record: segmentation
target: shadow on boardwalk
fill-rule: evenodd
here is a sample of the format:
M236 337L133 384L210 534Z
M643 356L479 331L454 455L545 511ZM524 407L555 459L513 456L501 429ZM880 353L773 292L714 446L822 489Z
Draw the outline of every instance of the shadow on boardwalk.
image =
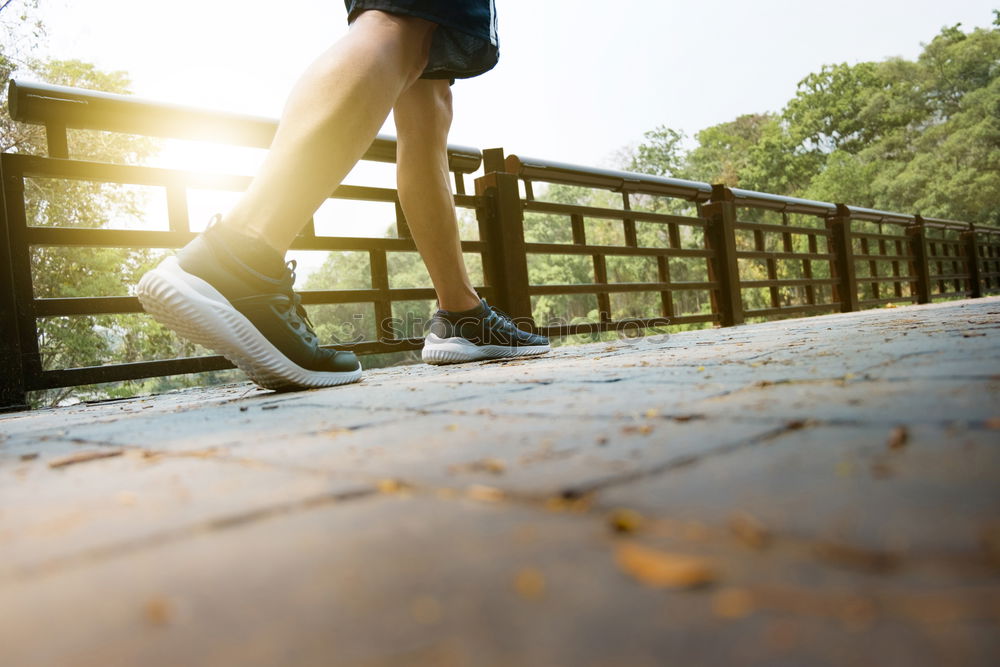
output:
M4 416L0 423L0 659L3 665L136 664L554 665L781 664L994 665L1000 651L1000 299L993 298L804 319L560 349L543 359L442 368L410 367L369 372L360 386L275 395L244 385Z

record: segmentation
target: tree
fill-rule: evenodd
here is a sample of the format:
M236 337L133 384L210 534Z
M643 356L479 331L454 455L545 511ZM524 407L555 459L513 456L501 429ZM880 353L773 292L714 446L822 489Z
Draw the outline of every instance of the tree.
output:
M45 369L79 367L152 358L168 358L193 354L197 348L182 341L147 316L138 314L83 317L52 317L37 320L39 347ZM66 297L128 295L140 276L160 260L162 253L145 249L53 247L33 248L31 260L35 297ZM124 223L141 224L146 202L142 192L116 185L63 179L29 178L25 180L25 212L30 225L95 228ZM15 6L21 13L14 14L15 5L7 4L0 18L7 38L0 46L0 75L5 79L17 76L35 78L51 83L117 93L129 93L130 79L124 71L106 72L82 61L45 59L36 55L44 36L44 26L33 17L38 2L25 2ZM70 131L68 137L70 154L76 158L136 165L157 152L156 142L146 138L92 131ZM79 387L37 392L30 399L34 405L55 405L72 395L85 399L132 394L146 386L154 389L178 385L178 380L161 380L108 387ZM44 129L13 121L5 113L0 128L0 144L7 153L46 154ZM6 108L6 87L2 87L0 105ZM184 383L198 381L189 377Z
M740 188L983 223L1000 223L1000 58L1000 17L992 30L980 29L964 32L959 25L944 28L925 48L915 62L896 58L880 62L828 65L802 80L795 95L780 113L747 114L697 133L697 145L687 152L679 151L678 132L661 127L648 134L636 150L630 165L655 174L668 173Z
M685 163L685 153L682 145L686 137L683 133L662 125L644 134L645 141L638 146L630 157L628 168L632 171L660 176L679 178L688 178Z

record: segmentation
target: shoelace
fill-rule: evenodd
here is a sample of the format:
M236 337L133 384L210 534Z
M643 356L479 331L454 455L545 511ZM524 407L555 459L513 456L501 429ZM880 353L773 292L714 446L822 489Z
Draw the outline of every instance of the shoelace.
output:
M494 306L490 306L490 313L495 316L501 324L511 329L517 330L519 329L509 315Z
M311 336L316 337L311 320L301 301L301 296L294 291L293 287L296 276L297 261L294 258L286 263L287 273L285 277L285 286L288 291L284 293L289 299L289 304L287 313L290 315L295 314L302 320L306 330ZM293 323L299 324L293 320Z
M307 333L313 338L317 338L313 324L301 302L301 297L295 292L293 287L296 277L297 260L293 259L285 263L287 272L285 276L283 287L286 289L282 295L288 297L288 308L285 313L290 316L294 313L303 324ZM221 222L222 214L217 213L210 218L206 231ZM292 319L292 323L299 329L299 321Z

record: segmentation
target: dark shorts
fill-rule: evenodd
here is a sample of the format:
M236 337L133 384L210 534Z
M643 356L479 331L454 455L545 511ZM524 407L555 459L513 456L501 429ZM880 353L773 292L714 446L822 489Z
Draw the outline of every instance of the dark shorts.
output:
M439 24L434 34L428 64L421 77L428 79L446 79L467 78L479 75L493 68L499 59L496 16L493 0L345 0L349 23L362 11L372 9L394 14L418 17Z

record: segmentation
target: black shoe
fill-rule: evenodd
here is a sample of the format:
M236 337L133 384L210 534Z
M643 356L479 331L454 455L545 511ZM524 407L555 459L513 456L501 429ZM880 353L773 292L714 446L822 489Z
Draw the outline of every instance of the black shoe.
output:
M280 278L273 278L256 271L231 253L216 227L210 227L204 233L143 277L138 286L138 296L145 310L161 323L188 339L224 355L260 386L271 389L323 387L355 382L361 378L361 367L354 353L321 348L298 296L293 290L295 261L289 262Z
M421 357L424 362L437 365L490 359L540 355L550 350L549 341L546 337L520 330L508 316L489 306L483 298L481 302L481 311L475 314L454 314L438 310L430 321Z

